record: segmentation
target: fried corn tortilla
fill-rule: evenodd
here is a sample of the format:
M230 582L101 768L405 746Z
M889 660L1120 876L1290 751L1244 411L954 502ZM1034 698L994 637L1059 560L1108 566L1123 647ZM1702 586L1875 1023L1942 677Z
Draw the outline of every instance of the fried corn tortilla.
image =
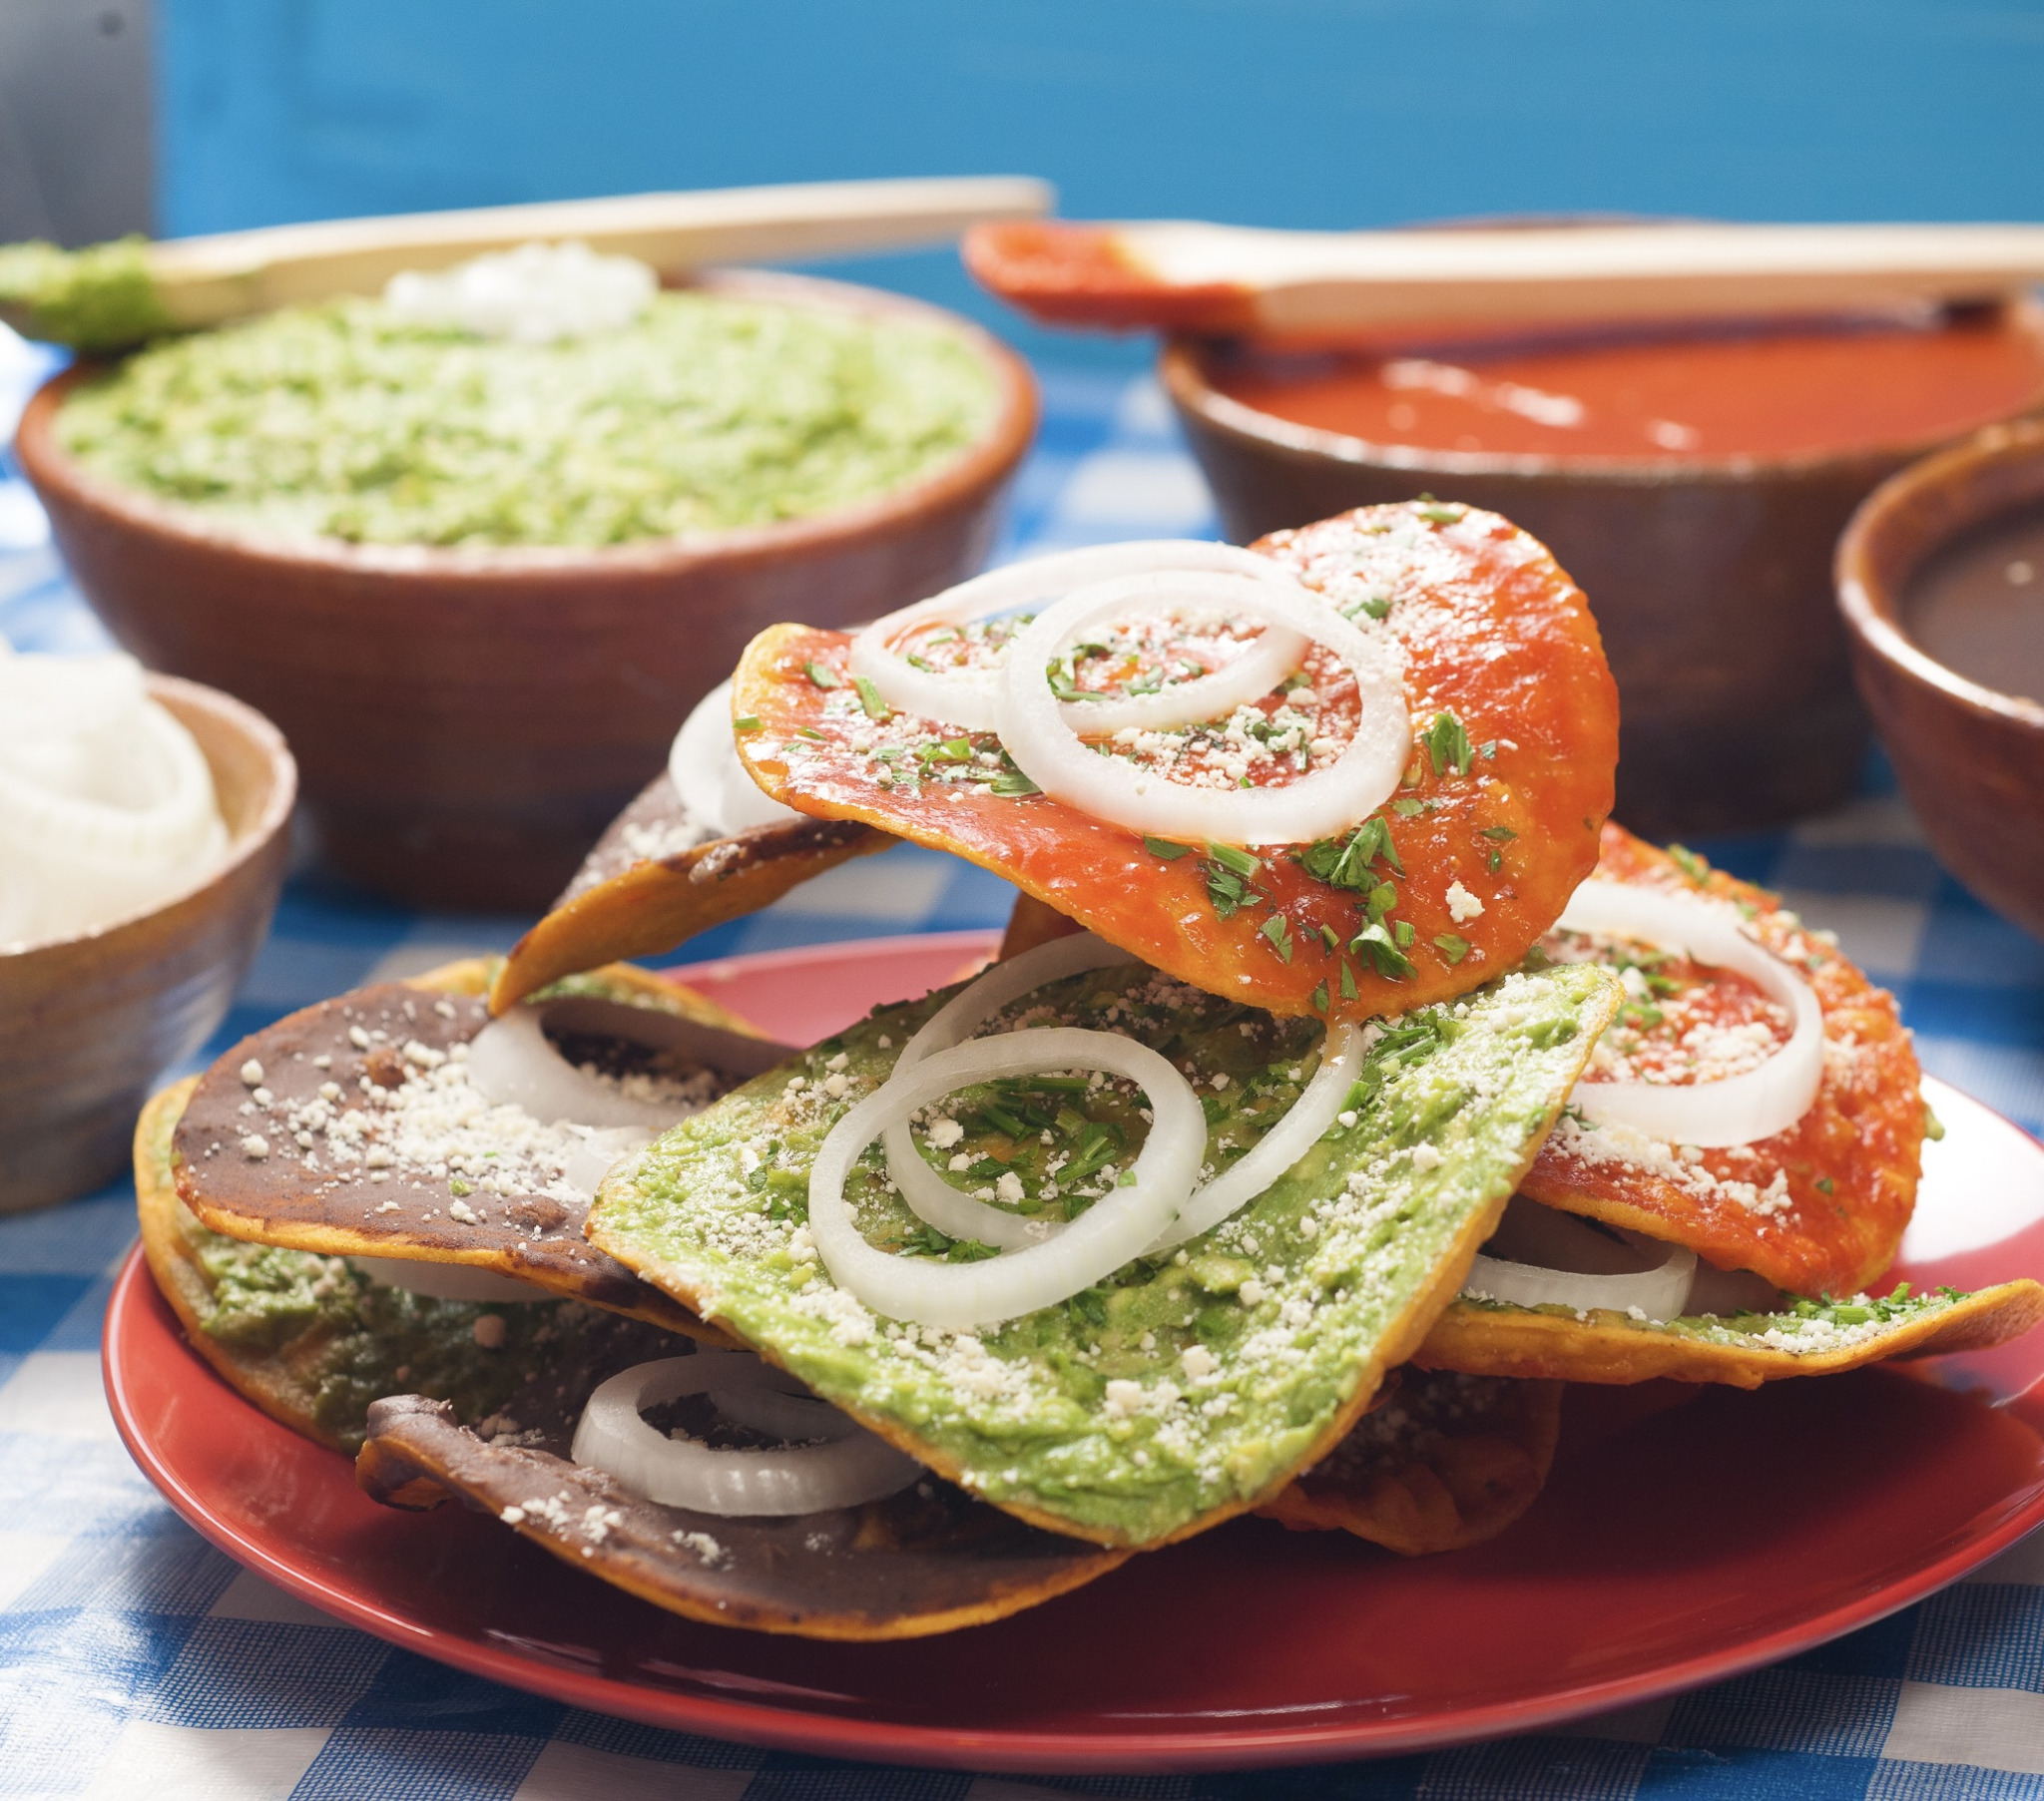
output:
M721 1340L692 1315L587 1243L581 1230L589 1201L561 1179L567 1134L506 1109L459 1130L446 1126L463 1076L455 1052L486 1026L487 964L458 964L413 982L376 985L303 1010L239 1043L202 1077L175 1130L176 1182L182 1200L206 1226L227 1236L318 1253L456 1263L493 1271L680 1333ZM623 1024L650 1037L695 1035L751 1073L780 1054L725 1011L674 984L619 966L561 984L546 998L550 1017L602 1032Z
M1402 648L1415 747L1405 786L1362 830L1318 847L1267 848L1253 869L1101 821L1040 793L1004 763L997 739L874 707L846 671L847 636L788 624L767 630L749 647L734 682L735 713L761 722L738 736L740 754L765 792L803 813L864 823L976 862L1157 967L1272 1012L1359 1017L1396 1013L1465 991L1517 964L1596 861L1598 829L1610 808L1617 749L1617 695L1586 601L1541 545L1494 514L1428 503L1366 508L1256 545L1368 629L1388 631ZM1272 721L1295 696L1274 691L1256 732L1213 729L1212 759L1270 786L1295 777L1308 752L1269 753ZM1316 741L1345 741L1355 716L1355 681L1318 647L1305 662ZM1375 927L1383 942L1360 949L1363 926Z
M1366 1414L1327 1456L1256 1510L1293 1530L1341 1530L1410 1557L1462 1549L1494 1537L1522 1516L1538 1497L1553 1463L1565 1386L1560 1381L1515 1381L1422 1370L1409 1365L1399 1371L1387 1404Z
M883 1010L684 1123L608 1175L590 1219L591 1239L687 1307L728 1330L939 1474L1027 1521L1104 1544L1146 1546L1185 1536L1257 1505L1336 1444L1459 1285L1617 1003L1609 973L1584 967L1508 976L1464 1002L1422 1010L1373 1033L1347 1115L1269 1190L1178 1253L1135 1262L1067 1302L974 1334L905 1327L875 1317L821 1268L804 1226L810 1166L832 1125L889 1077L900 1047L948 995ZM1213 1164L1231 1162L1291 1107L1316 1066L1322 1026L1245 1008L1136 964L1051 982L995 1020L1110 1028L1167 1055L1201 1092ZM1146 1131L1134 1090L1111 1082L1046 1096L1022 1079L946 1102L948 1165L1029 1210L1075 1213L1109 1188ZM948 1258L977 1253L930 1231L862 1161L845 1186L868 1241Z
M520 939L498 969L490 993L491 1010L498 1013L564 977L629 958L663 954L716 925L760 911L800 884L852 858L885 850L894 839L855 822L816 819L771 824L687 844L686 848L644 860L632 854L632 833L646 833L640 843L655 849L663 833L688 839L678 796L668 808L672 787L665 774L615 823L556 906Z
M550 1371L504 1405L520 1430L488 1440L458 1425L445 1405L414 1397L379 1401L371 1411L369 1437L357 1461L357 1483L374 1498L399 1506L432 1506L452 1495L496 1517L559 1558L663 1608L711 1623L824 1639L881 1640L925 1635L998 1619L1073 1589L1117 1567L1129 1554L1036 1530L932 1478L862 1506L782 1518L717 1516L640 1500L606 1472L570 1461L569 1451L583 1404L598 1382L644 1358L641 1354L581 1358Z
M203 1226L177 1196L172 1163L173 1130L199 1079L170 1086L147 1105L135 1136L135 1168L142 1241L153 1275L193 1344L229 1385L286 1426L319 1444L350 1455L361 1446L368 1404L381 1396L417 1392L436 1397L461 1421L482 1421L610 1316L567 1300L507 1305L433 1299L371 1284L343 1260L223 1237ZM675 1341L644 1326L634 1328L665 1345Z
M1824 1075L1814 1104L1793 1126L1758 1144L1683 1153L1633 1132L1565 1118L1536 1160L1523 1191L1544 1203L1686 1245L1723 1269L1751 1269L1779 1288L1811 1297L1853 1293L1887 1270L1913 1209L1925 1123L1918 1065L1890 995L1874 987L1833 945L1808 933L1774 894L1710 868L1692 853L1669 854L1607 824L1598 876L1711 900L1745 921L1752 935L1807 979L1821 1006L1825 1044ZM1627 1030L1630 1003L1614 1031ZM1650 994L1639 1005L1658 1010Z
M1436 1320L1413 1358L1422 1367L1481 1375L1631 1385L1659 1378L1751 1388L1773 1380L1833 1374L1885 1360L1984 1349L2022 1335L2044 1320L2044 1285L2024 1278L1965 1295L1949 1288L1913 1295L1905 1283L1879 1299L1860 1293L1843 1302L1794 1301L1779 1312L1689 1316L1663 1323L1600 1308L1580 1314L1563 1306L1526 1307L1460 1296Z

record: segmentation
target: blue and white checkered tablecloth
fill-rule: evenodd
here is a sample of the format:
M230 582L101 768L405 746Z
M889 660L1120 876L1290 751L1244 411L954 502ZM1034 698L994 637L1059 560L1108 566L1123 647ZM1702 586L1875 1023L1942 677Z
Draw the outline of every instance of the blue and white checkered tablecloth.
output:
M112 1272L134 1235L132 1190L124 1183L64 1208L0 1221L0 1796L269 1801L270 1797L511 1798L527 1801L1009 1801L1081 1794L1139 1797L2044 1797L2044 1534L1958 1586L1828 1647L1712 1688L1554 1733L1381 1762L1233 1776L1029 1780L839 1766L677 1735L555 1705L434 1665L312 1612L209 1548L155 1495L119 1445L101 1397L97 1345ZM1788 833L1705 845L1733 870L1778 888L1899 996L1927 1067L2036 1130L2044 1126L2044 949L1987 912L1940 869L1878 766L1853 806ZM1050 373L1043 435L1020 480L1004 554L1125 537L1214 532L1209 502L1152 382ZM510 944L522 920L407 913L300 870L286 889L272 936L206 1057L288 1010L360 983ZM1001 923L1010 890L968 866L907 846L835 871L760 916L723 927L688 948L692 958L818 941ZM0 479L0 631L22 649L87 649L104 641L49 551L38 510L17 479ZM0 398L38 373L38 353L0 339Z

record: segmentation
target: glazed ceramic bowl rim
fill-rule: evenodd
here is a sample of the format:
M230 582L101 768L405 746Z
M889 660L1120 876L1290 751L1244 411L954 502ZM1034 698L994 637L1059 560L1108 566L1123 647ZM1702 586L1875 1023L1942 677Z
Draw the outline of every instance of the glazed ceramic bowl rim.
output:
M1856 642L1903 676L1976 714L2044 732L2044 702L2000 691L1962 675L1928 654L1903 632L1898 620L1899 590L1929 558L1963 533L1997 515L1998 507L1972 514L1901 563L1903 582L1891 585L1883 573L1883 539L1897 517L1922 496L1959 481L1981 466L2005 461L2039 465L2037 502L2044 505L2044 419L2027 419L1986 428L1971 437L1912 464L1887 479L1860 504L1839 542L1834 565L1839 609Z
M1511 477L1579 482L1617 487L1666 487L1699 483L1739 483L1779 476L1801 476L1887 467L1928 454L1951 442L1948 432L1896 443L1773 456L1744 453L1720 456L1629 458L1606 456L1573 457L1543 452L1452 451L1411 445L1381 444L1362 437L1300 424L1251 406L1220 391L1207 377L1203 358L1222 341L1176 333L1167 339L1159 358L1159 376L1175 403L1216 429L1267 450L1275 449L1297 457L1452 477ZM2044 342L2044 306L2025 294L2008 303L2008 316ZM2044 409L2044 385L2029 404Z
M153 699L172 698L201 707L226 724L266 761L269 773L268 793L258 814L238 833L231 828L227 853L201 871L191 882L158 902L83 931L0 948L0 965L20 966L23 961L48 954L66 954L93 943L107 941L196 900L226 880L260 853L288 824L297 793L296 763L282 735L262 713L227 692L186 678L146 671L146 682Z
M850 283L775 271L734 268L701 270L693 286L821 310L921 318L973 349L996 380L996 412L980 437L909 482L840 508L760 526L728 528L680 538L654 538L602 546L445 546L353 543L339 539L271 537L95 473L59 445L53 426L68 389L97 373L97 365L77 363L49 379L28 402L16 438L17 453L34 486L66 489L77 503L140 528L275 565L382 576L424 575L439 580L558 582L563 576L679 572L717 564L768 559L792 550L857 542L960 499L998 478L1024 453L1035 432L1037 404L1033 375L1019 354L971 320L914 297Z

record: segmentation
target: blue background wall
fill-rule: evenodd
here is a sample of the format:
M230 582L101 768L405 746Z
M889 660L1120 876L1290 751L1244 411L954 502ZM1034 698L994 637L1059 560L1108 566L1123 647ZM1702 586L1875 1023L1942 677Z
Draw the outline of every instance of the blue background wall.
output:
M1071 216L1198 216L1264 224L1332 226L1516 210L1634 210L1766 219L2044 217L2044 6L1996 0L160 0L160 222L172 234L306 218L676 187L918 173L1034 172L1057 182ZM928 254L845 270L971 304L951 256Z

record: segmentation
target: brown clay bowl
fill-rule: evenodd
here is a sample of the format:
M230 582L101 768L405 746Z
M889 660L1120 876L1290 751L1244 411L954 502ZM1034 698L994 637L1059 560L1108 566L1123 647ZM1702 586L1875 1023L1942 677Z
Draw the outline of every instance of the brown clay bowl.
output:
M1936 445L1926 442L1834 455L1642 461L1445 451L1375 443L1294 423L1247 406L1214 388L1208 376L1229 346L1181 339L1164 348L1160 371L1231 537L1240 542L1365 504L1409 500L1423 492L1497 511L1545 542L1590 598L1621 694L1622 717L1616 815L1649 838L1764 828L1841 803L1855 786L1865 741L1866 719L1852 688L1844 634L1831 599L1830 564L1837 537L1859 501L1882 480ZM2044 315L2025 307L2032 328L2044 332Z
M136 1116L160 1072L198 1049L219 1025L267 932L286 865L297 769L282 737L267 719L229 695L174 677L151 675L149 691L193 732L209 764L231 841L227 860L199 887L148 912L81 935L0 953L0 1213L56 1202L97 1187L127 1166Z
M1000 496L1033 436L1037 398L1025 363L967 322L912 300L833 282L737 270L705 278L705 286L804 305L935 318L973 344L997 373L1003 402L986 439L916 482L852 508L762 528L591 550L471 549L268 543L90 475L58 448L52 422L73 374L60 375L29 403L17 448L76 581L117 640L150 666L216 684L263 708L286 732L302 768L305 801L328 861L345 875L414 905L532 911L547 905L612 818L658 769L691 705L732 671L745 644L766 625L791 620L827 626L874 616L960 580L981 566L993 542Z
M1985 687L1933 660L1905 634L1902 608L1913 578L1943 547L1996 517L2044 504L2044 420L2032 419L1993 428L1902 471L1875 490L1853 516L1836 555L1837 606L1848 637L1856 680L1907 796L1940 859L1981 899L2034 936L2044 940L2044 703Z

